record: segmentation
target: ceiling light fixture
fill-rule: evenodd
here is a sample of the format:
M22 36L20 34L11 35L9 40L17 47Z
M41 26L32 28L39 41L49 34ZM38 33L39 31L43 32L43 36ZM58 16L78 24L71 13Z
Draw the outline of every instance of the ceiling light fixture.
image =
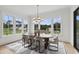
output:
M42 19L39 17L39 5L36 5L36 17L35 17L32 19L36 22L38 22Z

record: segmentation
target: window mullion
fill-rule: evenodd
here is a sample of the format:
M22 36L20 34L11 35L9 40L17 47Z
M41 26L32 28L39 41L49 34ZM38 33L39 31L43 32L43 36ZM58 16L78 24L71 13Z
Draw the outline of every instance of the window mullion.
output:
M13 17L13 34L16 34L16 17Z

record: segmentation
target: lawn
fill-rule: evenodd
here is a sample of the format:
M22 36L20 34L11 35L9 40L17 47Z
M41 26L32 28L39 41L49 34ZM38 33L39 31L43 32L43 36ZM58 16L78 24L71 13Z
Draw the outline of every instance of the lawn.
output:
M4 28L3 30L3 34L6 35L12 34L13 33L13 29L9 28Z
M13 29L9 28L4 28L3 33L4 35L8 35L13 33ZM17 29L16 28L16 33L21 33L21 30Z

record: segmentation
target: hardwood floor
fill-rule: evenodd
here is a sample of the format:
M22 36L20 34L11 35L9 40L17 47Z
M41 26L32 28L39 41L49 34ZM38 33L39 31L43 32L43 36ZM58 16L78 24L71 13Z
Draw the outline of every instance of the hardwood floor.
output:
M4 46L0 46L0 54L13 54L15 53L8 48L9 47Z
M66 43L65 41L64 45L65 51L66 49L66 54L76 54L77 52L75 48L69 43ZM9 47L4 46L0 46L0 54L15 54L15 52L8 48Z
M70 43L64 42L64 47L66 51L67 54L77 54L78 52L77 51Z

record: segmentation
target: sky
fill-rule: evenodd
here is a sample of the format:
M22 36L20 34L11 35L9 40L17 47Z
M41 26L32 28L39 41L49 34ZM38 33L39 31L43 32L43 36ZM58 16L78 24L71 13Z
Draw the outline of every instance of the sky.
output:
M13 17L9 16L4 16L3 19L5 24L8 20L13 21ZM12 24L12 23L11 22L11 24Z
M44 25L48 24L46 25L50 25L52 20L52 18L45 18L47 19L42 19L42 22L41 20L40 24Z
M48 25L56 23L61 23L61 17L59 16L53 19L51 18L42 19L44 20L39 23L43 25L47 24Z
M6 21L11 20L14 18L10 16L5 16L3 17L4 21L8 22Z
M54 18L52 22L53 24L56 23L61 23L62 20L60 16L59 16L55 18Z
M4 23L5 23L10 20L11 21L10 24L13 24L13 17L11 16L4 16ZM16 18L16 21L18 21L22 22L22 19L20 18ZM18 24L17 22L16 24Z
M76 18L79 22L79 16L76 16Z

